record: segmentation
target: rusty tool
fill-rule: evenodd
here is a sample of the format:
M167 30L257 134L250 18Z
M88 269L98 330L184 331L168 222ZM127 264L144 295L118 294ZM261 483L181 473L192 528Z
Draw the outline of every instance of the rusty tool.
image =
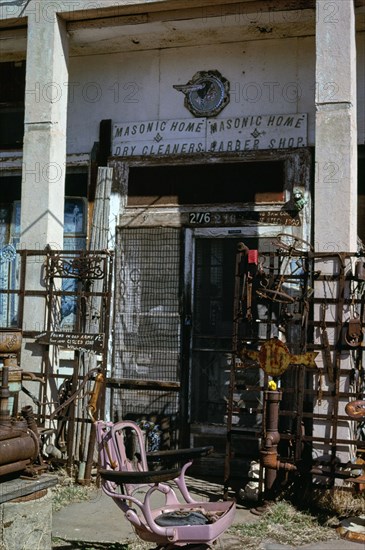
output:
M345 340L347 344L351 347L356 347L360 346L363 339L363 333L362 324L360 319L358 316L350 319L348 323L347 329L345 335Z
M333 362L331 354L330 347L326 325L325 321L325 317L327 306L323 302L321 305L321 314L320 327L321 333L320 335L323 348L324 356L324 363L326 367L327 372L329 381L332 383L334 382Z
M78 388L74 391L72 395L54 410L50 416L51 421L61 410L62 410L72 403L81 393L88 381L94 373L99 371L99 368L93 368L86 374L82 382Z
M105 378L104 374L100 371L95 377L94 386L93 390L90 393L90 398L87 407L87 412L93 423L96 421L95 416L97 410L97 406L100 393L103 387L105 382Z

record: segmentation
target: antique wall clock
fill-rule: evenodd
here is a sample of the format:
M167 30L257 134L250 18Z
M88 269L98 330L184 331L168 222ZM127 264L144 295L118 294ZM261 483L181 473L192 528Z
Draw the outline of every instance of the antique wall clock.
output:
M186 85L173 85L175 89L184 93L185 97L184 104L187 109L196 117L211 117L217 115L229 102L229 82L216 70L198 71Z

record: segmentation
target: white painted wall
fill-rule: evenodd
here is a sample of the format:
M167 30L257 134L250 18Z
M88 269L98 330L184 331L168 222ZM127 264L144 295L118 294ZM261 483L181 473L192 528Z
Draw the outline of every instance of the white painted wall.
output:
M186 84L198 70L219 70L231 83L231 102L216 118L225 118L250 114L308 113L309 143L314 145L314 77L315 49L313 37L282 40L266 40L209 46L181 48L103 55L75 57L70 59L70 91L68 117L68 153L89 152L98 137L100 119L112 118L113 122L150 120L162 118L194 118L184 106L184 95L173 88L173 84Z
M193 118L185 107L183 94L172 88L173 84L185 84L199 70L218 69L231 83L231 102L216 118L253 114L308 113L308 145L315 145L314 131L315 115L314 99L315 85L315 50L314 37L296 37L287 39L263 40L209 46L178 48L75 57L70 59L70 89L68 119L68 153L88 153L98 138L100 120L111 118L113 122L150 120L162 118ZM364 143L365 131L364 97L365 33L359 33L357 42L358 66L358 117L359 143ZM329 82L326 91L330 98L335 96L342 83Z

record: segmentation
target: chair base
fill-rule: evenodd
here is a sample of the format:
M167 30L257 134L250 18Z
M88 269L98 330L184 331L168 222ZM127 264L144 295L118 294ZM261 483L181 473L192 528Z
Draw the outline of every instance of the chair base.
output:
M212 546L204 544L188 544L185 546L181 546L177 547L177 546L173 544L170 544L166 545L161 545L149 550L173 550L179 548L181 548L181 550L211 550Z
M198 511L214 520L209 523L204 525L175 525L165 529L174 529L175 533L174 541L167 540L168 534L164 535L152 532L143 525L139 527L135 525L134 527L137 535L143 540L150 542L155 542L160 544L162 549L178 548L198 547L205 544L205 548L210 548L221 536L228 527L232 524L235 512L235 502L225 501L223 502L202 502L193 504L188 503L176 505L166 505L161 508L155 509L151 512L155 519L162 514L173 512L183 512Z

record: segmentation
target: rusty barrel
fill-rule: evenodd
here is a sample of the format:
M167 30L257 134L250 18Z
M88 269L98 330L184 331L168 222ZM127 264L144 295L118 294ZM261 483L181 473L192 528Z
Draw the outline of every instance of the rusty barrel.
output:
M20 428L16 425L4 425L0 424L0 476L26 469L28 465L32 464L37 457L39 452L39 447L36 435L32 431L22 427Z
M16 353L21 350L22 337L22 332L18 329L5 329L7 330L0 329L0 354L11 354Z

